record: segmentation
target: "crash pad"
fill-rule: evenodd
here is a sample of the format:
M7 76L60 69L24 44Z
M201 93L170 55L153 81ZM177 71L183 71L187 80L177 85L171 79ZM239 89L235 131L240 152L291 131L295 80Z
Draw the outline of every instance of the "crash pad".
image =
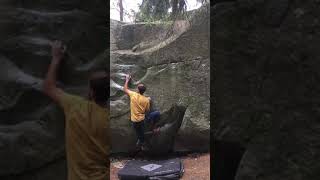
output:
M183 176L184 168L181 159L177 158L173 158L175 159L161 160L134 160L128 161L122 169L118 171L118 176L120 180L151 180L168 179L172 180L179 179Z

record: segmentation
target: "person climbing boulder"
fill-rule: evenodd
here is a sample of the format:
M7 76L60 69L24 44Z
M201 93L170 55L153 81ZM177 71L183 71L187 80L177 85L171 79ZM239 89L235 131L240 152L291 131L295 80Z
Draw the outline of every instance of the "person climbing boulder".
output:
M66 46L63 45L61 41L54 41L52 44L52 60L43 84L43 92L48 96L62 108L65 114L66 152L68 175L68 180L91 179L106 179L109 175L109 148L108 129L107 129L109 121L108 105L109 91L109 75L104 71L94 72L91 76L89 82L89 99L70 94L57 87L57 75L58 69L65 57Z
M144 96L144 92L146 91L146 88L144 84L140 83L137 86L137 92L130 90L129 90L128 86L129 80L130 82L131 77L130 75L126 75L126 79L123 90L130 98L130 107L131 115L130 119L132 123L132 125L135 130L137 137L137 141L136 146L137 150L147 150L147 147L145 143L145 121L151 122L152 126L152 129L155 128L155 124L157 120L159 120L160 116L160 112L158 111L150 111L151 98L149 97ZM159 128L153 130L154 132L158 132Z

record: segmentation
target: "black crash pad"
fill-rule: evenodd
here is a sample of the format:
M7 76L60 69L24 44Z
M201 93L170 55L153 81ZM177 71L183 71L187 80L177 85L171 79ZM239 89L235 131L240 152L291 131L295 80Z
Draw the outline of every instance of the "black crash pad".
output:
M118 172L118 176L120 180L153 180L168 179L173 180L180 179L180 177L182 177L184 170L183 165L181 159L177 158L174 158L174 159L154 161L140 160L132 160L126 163L126 165Z

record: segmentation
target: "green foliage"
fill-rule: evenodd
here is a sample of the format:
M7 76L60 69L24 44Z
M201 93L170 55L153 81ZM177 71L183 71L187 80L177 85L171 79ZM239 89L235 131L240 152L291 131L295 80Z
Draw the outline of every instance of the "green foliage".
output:
M140 6L140 10L137 14L136 19L137 21L141 21L145 22L150 21L154 21L167 18L169 7L170 9L170 4L169 0L143 0Z
M136 15L136 21L141 22L148 22L159 21L159 20L163 21L167 21L175 19L175 18L183 13L186 9L186 0L143 0L140 6L139 11ZM169 11L170 7L172 11L170 14Z

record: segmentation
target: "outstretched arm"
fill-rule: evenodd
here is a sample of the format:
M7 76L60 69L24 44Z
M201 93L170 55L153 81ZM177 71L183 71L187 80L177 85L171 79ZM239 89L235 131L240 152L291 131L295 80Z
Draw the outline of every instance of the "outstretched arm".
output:
M131 77L132 76L128 75L127 74L126 79L123 90L125 93L129 95L130 91L128 88L128 84L131 78Z
M55 41L51 44L52 48L52 60L47 73L46 77L44 81L43 88L44 93L46 94L54 100L55 102L60 103L59 100L59 94L60 96L63 92L61 89L56 86L56 73L60 63L61 62L66 48L61 45L63 44L59 41Z

